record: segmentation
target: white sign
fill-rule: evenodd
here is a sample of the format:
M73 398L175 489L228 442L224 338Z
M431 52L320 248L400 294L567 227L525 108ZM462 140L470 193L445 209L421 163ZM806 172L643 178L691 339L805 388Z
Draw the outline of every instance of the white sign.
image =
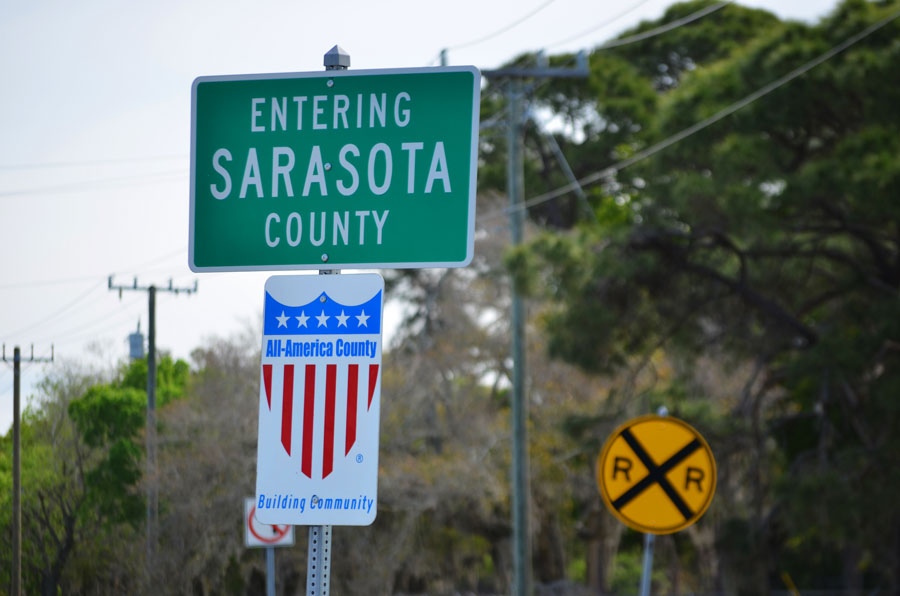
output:
M300 525L370 525L376 517L382 340L382 312L384 283L380 274L275 276L266 281L262 345L256 497L256 516L265 523Z
M293 526L287 524L277 525L272 525L261 522L255 517L256 507L256 501L252 498L247 498L244 503L244 513L245 547L276 547L293 546L295 543Z

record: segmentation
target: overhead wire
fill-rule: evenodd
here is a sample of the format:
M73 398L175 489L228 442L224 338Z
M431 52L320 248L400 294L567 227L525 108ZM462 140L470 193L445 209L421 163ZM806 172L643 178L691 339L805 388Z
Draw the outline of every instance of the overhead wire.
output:
M0 191L0 199L36 195L86 191L101 188L113 188L123 186L154 184L173 181L184 177L188 174L183 169L130 176L125 176L77 182L61 185L27 189ZM138 181L141 184L133 184Z
M576 189L579 185L583 187L593 184L661 151L730 115L802 75L882 28L900 16L900 10L871 25L820 55L730 105L709 117L682 130L675 134L636 153L632 156L566 185L524 201L520 204L492 212L475 218L480 222L512 213L516 210L526 210L534 206L560 197Z
M88 322L70 329L59 332L36 339L35 342L46 341L62 342L63 341L70 341L73 336L87 332L87 335L95 334L107 328L95 327L100 323L109 321L110 317L109 313L105 313L99 317L92 319ZM131 300L125 301L120 308L119 314L126 314L130 316L134 316L134 312L130 311L123 313L124 309L128 309L139 303L143 297L138 294L134 296ZM122 323L117 318L117 323Z
M644 40L667 32L697 20L713 12L717 11L734 2L734 0L728 0L706 7L682 18L660 26L650 30L624 38L612 40L594 48L600 50L614 48Z
M70 278L78 281L89 280L96 280L104 277L104 282L93 286L83 293L50 315L43 316L38 320L14 332L5 334L6 337L14 337L41 327L50 323L82 302L95 291L106 287L105 275L96 275L85 278ZM131 270L140 270L164 261L186 251L186 247L152 259L136 266ZM44 280L27 284L20 284L12 286L0 286L0 289L12 287L30 287L58 283L54 280ZM78 327L72 332L76 333L81 331L83 327ZM94 328L88 333L97 333ZM88 324L90 327L96 320ZM65 280L57 282L62 284Z
M99 284L95 284L85 292L81 294L58 310L49 315L42 316L38 321L6 334L9 337L15 337L27 332L35 329L52 322L58 317L67 312L72 308L79 304L97 290L103 286Z
M608 26L623 17L651 1L652 0L641 0L618 14L572 36L545 46L549 48L564 44L575 40Z
M109 271L88 275L68 278L37 280L13 283L0 285L0 290L18 289L54 285L59 285L71 283L76 283L104 278L109 275ZM139 264L126 269L122 269L117 273L121 273L127 270L132 273L137 272L143 272L144 268L158 264L179 255L187 252L187 247L182 247L174 251Z
M94 160L67 161L49 162L39 162L15 164L0 164L0 171L5 170L16 170L50 168L81 167L87 166L112 165L127 163L139 163L153 161L165 161L182 160L187 159L187 155L176 155L165 155L141 157L100 159Z
M509 24L489 34L467 42L446 47L446 49L459 49L482 43L500 35L512 29L535 15L554 2L556 0L547 0L530 12Z
M77 283L99 279L100 275L85 275L87 276L72 277L68 278L50 279L21 282L0 285L0 290L19 289L55 285L60 285L72 283Z
M132 270L138 270L158 264L174 257L187 252L187 247L185 246L164 255L149 260L134 266Z

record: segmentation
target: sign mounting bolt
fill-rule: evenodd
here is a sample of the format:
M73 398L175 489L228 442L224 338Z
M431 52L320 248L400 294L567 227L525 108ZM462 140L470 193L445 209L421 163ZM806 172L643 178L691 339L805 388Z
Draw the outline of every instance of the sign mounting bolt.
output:
M327 254L322 254L321 259L323 263L328 261L329 258Z
M324 168L326 171L330 171L331 167L332 167L330 163L326 163L324 164Z
M329 79L326 84L329 88L334 86L334 82L333 79Z

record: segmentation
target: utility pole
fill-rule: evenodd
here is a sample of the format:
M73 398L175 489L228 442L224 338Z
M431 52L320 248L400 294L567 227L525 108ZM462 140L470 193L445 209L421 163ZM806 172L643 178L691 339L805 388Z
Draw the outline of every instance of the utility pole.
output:
M140 286L136 276L132 285L114 285L112 274L108 279L108 289L117 290L121 299L123 291L146 291L148 295L148 364L146 429L147 477L147 496L146 571L149 576L155 557L157 539L158 495L156 472L156 349L155 341L156 295L157 291L169 292L177 295L181 293L190 294L197 292L198 285L196 279L192 287L174 287L171 278L166 286L158 287L154 285Z
M21 531L21 439L20 416L20 365L22 361L20 349L17 345L14 349L12 362L14 374L13 383L13 487L12 510L12 527L13 533L12 540L13 560L11 572L11 596L21 596L22 592L21 559L22 544ZM35 358L32 344L30 357L25 362L54 362L53 346L51 345L51 358ZM6 356L4 343L2 350L2 358L3 362L9 362Z
M527 401L525 393L525 314L523 301L513 286L511 310L511 349L513 362L512 383L512 481L513 563L514 569L513 596L531 596L531 579L530 540L528 522L529 498L529 474L527 428ZM508 161L507 166L507 191L510 203L511 243L516 247L522 243L524 218L523 197L524 184L522 151L524 108L524 97L534 87L524 84L525 80L553 78L584 78L588 76L587 55L580 51L575 68L549 68L542 53L538 55L538 67L518 67L481 71L489 79L506 80Z

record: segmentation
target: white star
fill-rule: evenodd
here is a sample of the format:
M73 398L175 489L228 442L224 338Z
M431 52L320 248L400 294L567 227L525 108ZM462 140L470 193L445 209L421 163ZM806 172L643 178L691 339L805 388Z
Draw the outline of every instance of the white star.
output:
M367 327L367 321L370 316L366 315L364 311L365 310L361 310L361 314L355 316L358 320L358 326L363 327Z
M307 322L310 317L306 316L304 311L301 311L301 315L293 317L298 320L298 328L301 327L307 327Z
M327 326L326 322L328 318L331 318L329 316L324 314L324 309L320 315L315 317L318 321L319 323L318 327L326 326L327 328Z
M286 321L291 317L286 316L284 310L283 310L280 316L275 317L278 322L278 327L287 327Z
M349 316L345 315L344 311L342 308L341 315L335 316L338 321L338 327L343 326L347 327L347 323L346 322L348 318L351 318Z

